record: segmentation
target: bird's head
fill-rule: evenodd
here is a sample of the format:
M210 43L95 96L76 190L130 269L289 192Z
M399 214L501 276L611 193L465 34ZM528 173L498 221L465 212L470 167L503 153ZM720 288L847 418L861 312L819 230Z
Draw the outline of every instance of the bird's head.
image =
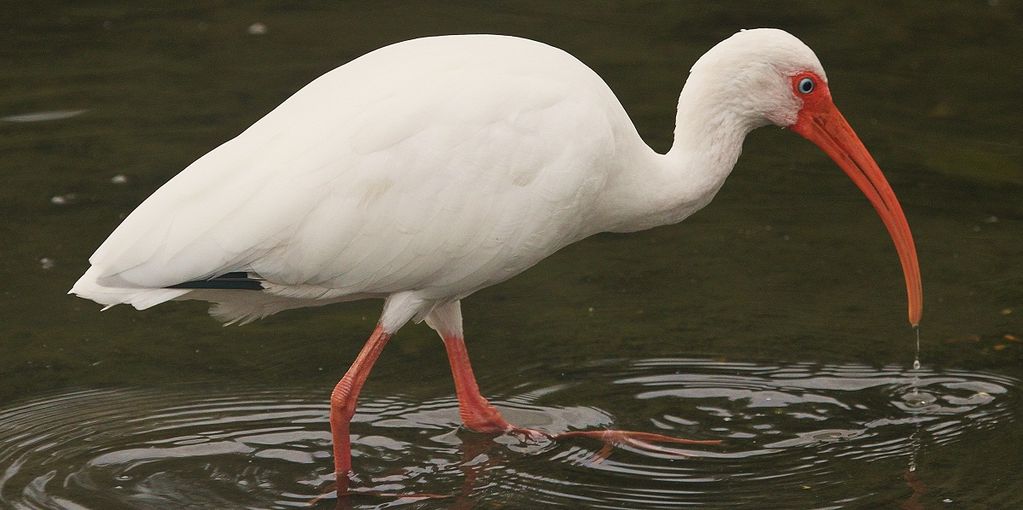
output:
M692 69L690 81L712 89L704 91L703 97L712 96L714 101L742 119L750 128L772 124L792 130L817 145L846 173L866 196L879 214L895 244L905 277L908 300L908 315L911 325L918 326L922 313L922 290L915 244L900 204L878 165L833 102L826 75L815 53L798 39L785 31L774 29L755 29L742 31L719 43L696 62Z

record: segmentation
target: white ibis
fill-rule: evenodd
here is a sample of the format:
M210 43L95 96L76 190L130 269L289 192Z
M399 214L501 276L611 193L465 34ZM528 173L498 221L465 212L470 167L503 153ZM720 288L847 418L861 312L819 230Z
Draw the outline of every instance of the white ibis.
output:
M907 288L909 321L916 326L922 314L922 293L915 246L902 209L880 169L833 103L824 70L812 50L784 30L760 29L739 32L710 49L692 68L679 99L673 147L662 155L645 145L616 96L594 71L566 52L541 43L515 37L480 35L429 37L394 44L362 56L314 80L238 136L206 154L161 187L128 216L90 258L91 266L70 292L109 306L126 302L141 310L175 298L212 301L211 315L223 321L243 323L288 309L370 298L384 298L382 316L364 348L332 392L330 415L339 495L345 493L351 464L348 428L360 390L385 344L408 320L424 320L441 335L448 354L463 422L470 430L494 433L517 432L559 438L585 436L652 449L680 439L638 431L583 431L552 435L514 427L480 394L464 345L460 301L478 290L515 276L566 245L600 232L630 232L681 221L710 202L731 171L749 131L770 124L788 128L817 144L857 185L879 213L898 250Z

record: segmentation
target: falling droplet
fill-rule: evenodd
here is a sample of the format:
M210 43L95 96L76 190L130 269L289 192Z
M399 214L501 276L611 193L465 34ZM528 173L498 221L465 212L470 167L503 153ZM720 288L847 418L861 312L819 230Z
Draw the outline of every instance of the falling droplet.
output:
M915 326L914 330L916 337L916 349L915 356L913 364L913 369L918 371L921 367L920 358L920 331L919 326Z

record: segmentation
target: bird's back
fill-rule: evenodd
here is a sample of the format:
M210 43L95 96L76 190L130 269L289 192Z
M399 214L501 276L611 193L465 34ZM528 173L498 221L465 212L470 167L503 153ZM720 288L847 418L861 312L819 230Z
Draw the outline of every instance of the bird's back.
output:
M534 41L498 36L447 36L406 41L369 53L313 81L244 132L196 161L138 206L90 258L92 266L71 291L105 304L130 303L141 309L175 297L220 301L222 319L252 318L287 308L416 289L428 298L455 298L515 275L565 245L597 231L590 217L592 205L615 166L615 151L640 140L616 98L597 75L569 54ZM260 277L266 290L258 299L245 291L192 291L165 287L241 270Z

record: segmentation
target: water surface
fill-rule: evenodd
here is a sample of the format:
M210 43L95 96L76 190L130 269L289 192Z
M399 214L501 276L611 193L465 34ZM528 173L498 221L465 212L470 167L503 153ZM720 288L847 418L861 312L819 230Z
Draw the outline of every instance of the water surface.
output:
M681 3L418 2L293 6L270 2L176 6L161 2L13 3L0 21L0 55L7 84L0 93L0 236L0 506L23 508L303 507L330 485L326 397L373 327L380 303L370 302L291 312L241 328L220 328L198 303L173 303L140 313L120 306L101 314L93 303L64 295L101 241L131 209L189 162L241 131L312 78L371 49L414 36L488 31L526 36L566 48L605 77L653 148L668 149L677 96L689 65L710 46L742 27L777 26L793 32L815 49L825 66L836 101L883 168L902 202L918 243L925 291L921 371L911 372L915 338L905 322L903 281L891 242L867 201L817 149L781 129L761 129L751 135L735 172L711 206L681 224L630 235L599 235L572 246L505 284L479 292L464 303L469 350L482 388L516 423L555 431L615 427L726 441L722 446L690 448L682 458L619 448L603 459L600 443L531 444L461 432L443 347L426 327L408 327L389 345L370 379L353 428L358 486L366 490L449 495L445 499L400 500L362 496L345 503L355 507L489 508L556 507L1010 508L1020 506L1023 427L1018 385L1023 376L1023 205L1023 134L1019 126L1023 11L1019 2L942 2L921 10L919 3L804 2L725 5Z
M487 504L583 506L598 508L676 508L681 505L782 506L793 508L889 505L931 491L944 491L922 466L930 448L949 447L1009 426L1020 401L1018 380L983 372L881 369L860 365L766 365L686 359L649 359L632 361L608 360L580 367L548 367L576 372L549 387L526 383L493 388L496 404L517 424L556 432L629 426L692 438L723 438L723 445L679 448L657 453L626 447L607 452L597 440L549 441L469 433L458 428L457 402L449 396L425 399L409 395L366 395L353 421L354 461L359 470L352 502L442 508ZM69 391L30 400L1 410L0 462L9 466L0 479L0 501L13 507L73 508L290 507L332 506L334 501L316 499L331 487L330 433L326 428L328 406L313 388L228 386L192 383L154 388L115 388ZM601 404L636 410L618 417L597 407L557 405L579 393L599 395ZM862 492L852 494L844 478L861 463L888 476L857 484ZM543 378L536 368L514 374L524 382ZM378 492L410 495L404 498L379 497ZM411 496L429 493L446 497L425 499Z

